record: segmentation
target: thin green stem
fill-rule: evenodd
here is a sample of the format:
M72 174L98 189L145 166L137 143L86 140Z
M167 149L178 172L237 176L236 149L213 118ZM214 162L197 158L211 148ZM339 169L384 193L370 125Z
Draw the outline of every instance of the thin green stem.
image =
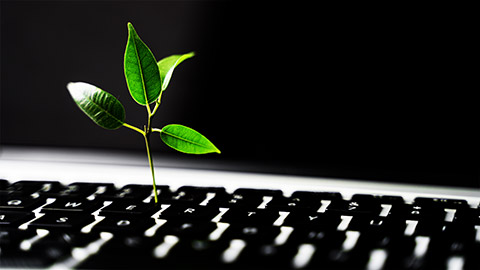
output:
M152 132L156 132L161 133L162 130L158 128L152 128Z
M134 126L130 125L126 123L123 123L123 127L124 126L140 133L145 136L145 132L142 130Z
M152 157L150 151L150 145L149 138L149 134L145 134L144 136L145 140L147 153L149 164L151 170L153 182L153 187L154 197L155 203L158 203L157 192L155 179L155 175L154 170Z
M155 178L154 167L152 157L150 150L150 141L149 139L150 135L153 131L157 131L157 129L152 129L151 125L152 121L152 119L158 108L160 104L161 94L160 92L160 95L156 102L153 112L152 112L149 104L146 104L148 116L147 119L147 125L144 127L145 129L142 133L145 139L147 153L150 169L152 174L153 186L154 197L155 203L158 203L156 184Z

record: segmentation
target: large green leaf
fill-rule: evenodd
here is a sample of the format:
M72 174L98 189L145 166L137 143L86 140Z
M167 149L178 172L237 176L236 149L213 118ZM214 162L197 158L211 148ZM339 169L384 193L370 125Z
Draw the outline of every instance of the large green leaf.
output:
M136 32L132 24L128 22L128 29L129 35L124 58L124 68L127 84L130 92L134 100L141 105L149 104L155 101L160 95L162 83L161 82L160 73L154 55L146 45L140 38Z
M80 109L98 125L106 129L117 129L123 125L125 120L125 111L123 105L112 95L91 84L80 82L72 82L67 85L69 92L73 99Z
M168 125L161 129L160 136L163 141L169 146L174 149L181 152L191 154L203 154L217 152L215 153L220 153L220 150L204 136L196 131L188 127L181 125L176 124Z
M171 78L173 74L174 69L181 63L185 60L194 56L195 55L194 51L189 53L181 55L173 55L166 57L162 59L157 63L162 81L162 91L163 91L167 88Z

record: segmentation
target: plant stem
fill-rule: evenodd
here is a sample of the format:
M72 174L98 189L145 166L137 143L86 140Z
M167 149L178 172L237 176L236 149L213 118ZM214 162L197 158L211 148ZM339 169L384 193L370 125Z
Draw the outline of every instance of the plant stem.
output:
M148 114L147 119L147 125L143 128L146 130L142 131L137 128L131 126L127 124L126 126L133 129L138 131L144 135L147 153L150 169L152 174L153 186L154 197L155 203L158 203L156 184L155 177L153 162L152 157L150 150L150 141L149 139L150 135L153 131L151 125L152 119L158 108L160 104L161 96L161 92L160 95L155 104L155 106L153 112L152 112L149 104L146 104L147 114Z
M136 131L140 133L145 136L145 132L138 128L134 126L130 125L126 123L123 123L123 127L124 126L131 129Z
M154 170L152 157L150 151L150 143L149 138L150 132L147 131L144 135L146 146L147 153L149 164L151 170L153 182L153 187L154 197L155 203L158 203L157 192L155 179L155 175Z

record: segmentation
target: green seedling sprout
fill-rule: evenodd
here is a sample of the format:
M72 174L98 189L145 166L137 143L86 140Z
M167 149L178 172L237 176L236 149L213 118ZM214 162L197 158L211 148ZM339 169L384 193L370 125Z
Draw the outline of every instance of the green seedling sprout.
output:
M155 203L158 202L153 161L150 148L150 136L154 133L158 133L162 141L170 147L178 151L189 154L221 153L219 149L204 136L198 132L186 126L175 124L168 125L160 129L152 127L152 119L161 104L161 98L169 83L175 68L185 60L194 56L193 52L181 55L172 55L157 62L153 54L136 32L132 24L128 22L128 38L124 58L124 69L127 86L132 97L138 104L146 107L148 117L146 125L141 128L125 123L125 109L118 99L109 93L91 84L83 82L70 82L67 86L68 91L79 108L98 125L106 129L114 130L124 126L139 133L144 137L149 165L153 181L153 190ZM152 111L151 105L155 106Z

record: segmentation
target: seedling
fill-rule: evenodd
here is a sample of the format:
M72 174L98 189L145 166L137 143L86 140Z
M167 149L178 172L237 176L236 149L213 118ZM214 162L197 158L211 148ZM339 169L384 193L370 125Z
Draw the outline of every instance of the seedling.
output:
M172 55L157 62L153 54L136 32L132 24L128 22L128 38L124 58L124 71L127 85L132 98L139 104L146 107L147 113L147 123L141 128L125 123L125 109L118 99L109 93L91 84L83 82L70 82L67 87L71 96L80 109L98 125L106 129L112 130L125 127L140 133L144 138L148 160L152 176L155 203L158 203L154 169L150 147L150 136L154 133L158 133L162 141L170 147L178 151L189 154L221 153L219 149L204 136L198 132L186 126L175 124L168 125L160 129L152 127L152 119L161 104L161 98L171 79L174 69L185 60L194 56L193 52L181 55ZM150 105L154 105L153 111Z

